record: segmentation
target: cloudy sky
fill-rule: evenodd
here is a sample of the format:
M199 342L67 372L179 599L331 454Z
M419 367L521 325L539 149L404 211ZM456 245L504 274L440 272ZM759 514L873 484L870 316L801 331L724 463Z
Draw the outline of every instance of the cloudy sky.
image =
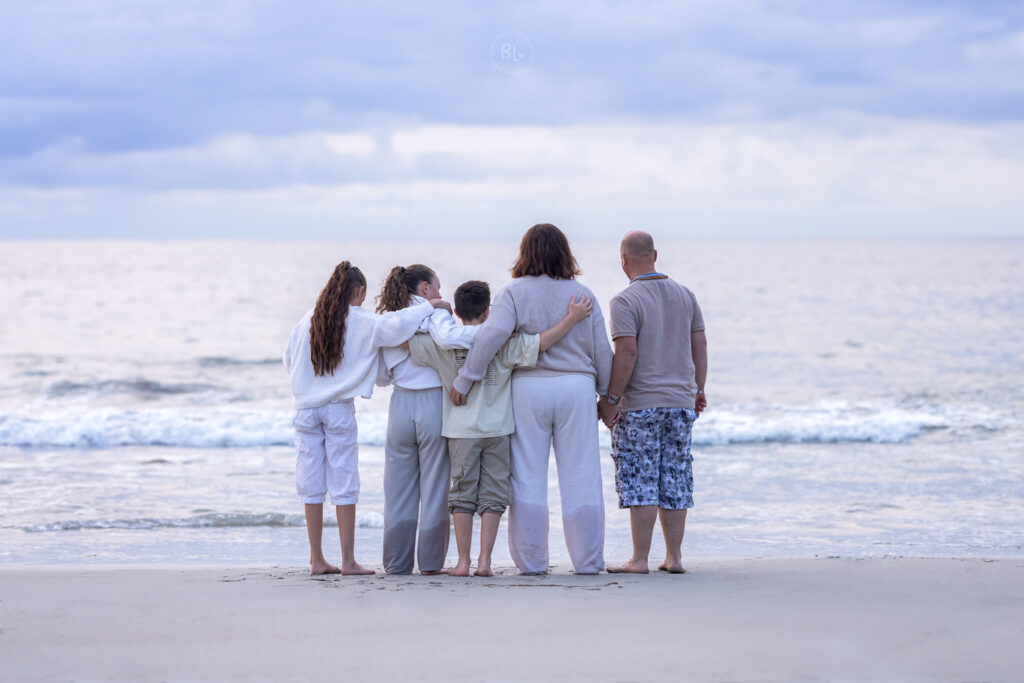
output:
M979 0L914 2L837 1L511 2L357 3L353 2L37 0L0 7L0 237L169 238L515 238L533 222L548 220L601 239L635 226L679 238L1024 236L1024 3Z

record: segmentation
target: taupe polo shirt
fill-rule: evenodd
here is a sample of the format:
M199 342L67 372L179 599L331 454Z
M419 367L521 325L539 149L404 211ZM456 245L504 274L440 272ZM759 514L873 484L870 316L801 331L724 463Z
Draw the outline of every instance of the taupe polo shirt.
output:
M693 409L696 396L695 367L692 360L691 333L706 329L702 313L695 296L690 290L669 278L635 280L610 301L611 339L628 336L635 337L637 342L637 358L633 373L623 396L624 410L632 410L659 407Z

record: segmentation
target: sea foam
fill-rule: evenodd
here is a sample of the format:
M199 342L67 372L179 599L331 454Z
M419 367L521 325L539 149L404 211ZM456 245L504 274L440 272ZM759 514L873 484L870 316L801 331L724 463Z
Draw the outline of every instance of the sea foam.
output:
M292 446L294 437L290 411L275 410L213 409L172 409L130 410L108 408L100 409L71 409L57 413L0 413L0 446L31 448L109 448L127 446L154 446L192 448L228 448ZM977 425L976 415L936 407L912 408L836 402L793 406L734 406L706 412L695 424L692 443L699 446L719 446L754 443L901 443L932 431ZM357 413L360 445L383 447L385 438L387 415L378 412ZM994 416L981 426L995 431L1004 427L1005 420ZM599 432L602 448L610 448L610 433L602 427Z
M188 528L201 529L205 528L248 527L305 527L305 517L301 514L269 513L209 513L190 517L176 518L137 518L82 520L66 520L27 526L22 529L27 532L77 531L82 530L115 529L143 530L165 528ZM369 511L361 511L357 513L356 523L359 528L383 528L383 517L379 512ZM325 526L337 526L337 520L329 514L324 521Z

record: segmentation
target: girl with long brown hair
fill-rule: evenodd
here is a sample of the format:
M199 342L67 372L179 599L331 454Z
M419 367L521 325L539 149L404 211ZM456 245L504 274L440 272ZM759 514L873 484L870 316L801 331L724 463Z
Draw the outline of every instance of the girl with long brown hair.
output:
M383 565L388 574L410 574L417 563L421 574L437 574L443 571L449 537L447 499L450 465L446 441L441 433L443 392L441 378L433 368L414 364L403 344L411 337L391 326L390 319L409 307L440 298L440 282L434 270L421 264L394 267L383 284L378 300L378 312L384 313L374 340L381 345L385 374L394 387L390 402L385 448ZM423 327L444 348L470 348L472 335L456 325L449 311L436 310Z
M354 560L355 509L359 492L357 423L355 419L354 400L355 396L370 397L378 371L378 347L373 340L379 316L360 308L366 296L366 280L362 272L347 261L341 261L317 298L315 306L306 313L292 331L284 356L284 363L289 372L295 410L296 478L297 493L304 504L310 550L311 573L373 574L373 570L365 568ZM337 514L342 556L341 568L327 562L322 549L323 505L328 492ZM428 304L394 317L388 323L398 334L412 335L434 308Z

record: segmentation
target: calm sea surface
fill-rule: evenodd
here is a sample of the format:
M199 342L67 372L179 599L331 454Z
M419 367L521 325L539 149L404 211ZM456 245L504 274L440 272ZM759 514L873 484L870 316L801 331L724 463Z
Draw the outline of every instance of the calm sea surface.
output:
M728 243L659 244L661 268L697 293L709 328L709 409L694 427L696 506L689 519L683 551L692 556L1022 556L1024 508L1024 242ZM516 245L435 243L0 243L0 561L11 563L88 562L303 564L308 559L301 509L294 492L290 392L280 359L289 331L314 300L336 261L348 258L363 269L374 289L391 265L423 262L438 270L445 297L464 279L486 279L495 288L507 280ZM366 563L380 563L384 427L389 389L378 390L370 401L357 401L363 480L356 554ZM574 243L584 282L596 292L605 314L609 298L627 283L619 268L616 243ZM607 432L601 428L609 562L629 555L628 512L617 510ZM551 481L553 563L566 565L553 463ZM329 557L338 558L336 537L328 529L324 538ZM496 560L510 563L500 538Z

